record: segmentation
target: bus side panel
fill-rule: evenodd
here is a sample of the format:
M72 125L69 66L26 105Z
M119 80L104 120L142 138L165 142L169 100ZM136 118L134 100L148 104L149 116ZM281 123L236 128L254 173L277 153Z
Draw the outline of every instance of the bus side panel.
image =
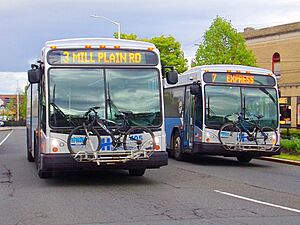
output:
M166 139L166 145L167 149L170 149L171 147L171 137L173 129L177 127L182 126L182 122L180 118L165 118L165 123Z
M27 136L27 146L29 151L32 151L32 123L31 116L32 110L31 112L32 107L32 103L31 99L32 91L31 85L30 84L27 88L27 100L26 115L26 120Z
M32 140L32 146L34 142L34 138L36 134L36 131L38 131L38 103L39 105L38 96L38 85L36 84L32 84L32 109L31 113L32 119L31 117L32 134L31 136Z

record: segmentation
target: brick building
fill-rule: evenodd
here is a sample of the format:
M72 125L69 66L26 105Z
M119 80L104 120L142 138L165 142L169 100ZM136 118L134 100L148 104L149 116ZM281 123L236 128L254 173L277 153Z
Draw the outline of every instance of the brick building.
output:
M271 70L279 77L279 86L281 93L280 105L281 111L281 116L280 121L283 127L284 126L300 127L300 22L293 23L259 29L249 28L245 28L243 34L246 40L248 46L253 52L256 57L257 62L257 66Z
M0 107L4 107L6 108L11 99L15 99L16 102L17 96L18 95L0 95L0 105L1 103Z

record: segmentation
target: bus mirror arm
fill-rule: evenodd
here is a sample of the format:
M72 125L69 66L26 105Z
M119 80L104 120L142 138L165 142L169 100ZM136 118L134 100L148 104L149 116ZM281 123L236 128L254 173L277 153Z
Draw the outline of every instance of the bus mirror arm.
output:
M31 67L33 69L28 70L28 80L31 84L35 83L39 83L41 79L42 73L42 69L38 66L34 64L32 64Z
M200 92L200 87L198 83L197 82L193 82L193 83L190 87L190 93L193 95L198 95Z

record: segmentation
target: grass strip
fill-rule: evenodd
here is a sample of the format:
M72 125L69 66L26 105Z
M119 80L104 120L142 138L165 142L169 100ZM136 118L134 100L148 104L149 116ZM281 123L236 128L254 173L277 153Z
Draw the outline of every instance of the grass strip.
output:
M285 159L289 160L298 161L300 162L300 156L296 155L291 155L286 153L282 153L279 155L272 156L275 158Z

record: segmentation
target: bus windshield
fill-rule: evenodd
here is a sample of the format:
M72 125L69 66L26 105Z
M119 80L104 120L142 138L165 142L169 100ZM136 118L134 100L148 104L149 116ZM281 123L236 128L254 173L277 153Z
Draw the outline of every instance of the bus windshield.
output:
M122 112L130 112L129 121L131 125L152 126L157 126L161 125L161 111L160 100L159 77L158 70L154 69L104 69L70 68L66 69L58 68L49 69L49 82L50 126L55 127L70 127L83 124L84 115L92 106L99 106L98 114L100 118L108 119L118 124L122 122L116 115Z
M278 122L278 115L277 102L276 91L274 88L256 87L245 87L223 86L214 86L206 85L205 90L206 107L205 120L206 126L214 129L218 129L225 123L236 119L232 114L239 113L243 113L245 117L249 119L249 122L253 122L257 120L255 116L264 116L260 120L259 126L263 127L268 126L276 129Z

